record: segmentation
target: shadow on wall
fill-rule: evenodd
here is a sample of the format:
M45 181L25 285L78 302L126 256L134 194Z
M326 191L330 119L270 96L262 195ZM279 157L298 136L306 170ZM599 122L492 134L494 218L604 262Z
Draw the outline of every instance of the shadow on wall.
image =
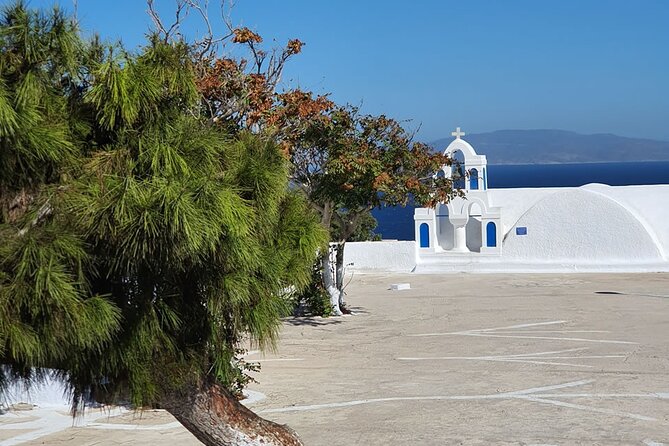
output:
M482 244L482 234L481 232L482 228L480 219L476 217L470 217L468 221L466 226L467 236L467 248L472 252L480 252Z
M440 247L445 250L449 250L453 248L454 244L454 227L448 219L449 214L447 205L443 204L439 204L437 208L437 221L438 239Z
M469 206L469 213L470 217L466 225L467 239L466 245L471 252L480 252L482 244L482 235L481 216L483 212L480 205L476 202L472 202Z

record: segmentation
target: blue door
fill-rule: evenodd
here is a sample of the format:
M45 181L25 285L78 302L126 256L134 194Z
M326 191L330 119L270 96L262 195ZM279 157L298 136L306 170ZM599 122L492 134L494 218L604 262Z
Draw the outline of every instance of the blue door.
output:
M496 247L496 224L493 222L488 222L486 226L486 246L489 247Z
M427 223L424 223L420 225L420 247L423 248L429 248L430 244L429 243L429 227Z

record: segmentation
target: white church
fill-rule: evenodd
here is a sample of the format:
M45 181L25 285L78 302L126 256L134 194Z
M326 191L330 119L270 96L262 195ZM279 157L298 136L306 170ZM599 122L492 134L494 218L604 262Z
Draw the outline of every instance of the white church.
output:
M501 233L500 208L491 206L487 184L487 163L485 155L478 155L470 144L461 138L464 134L459 127L452 134L455 138L443 153L455 161L452 166L443 166L441 171L436 174L452 179L455 188L465 190L465 198L457 197L447 203L438 205L435 209L425 208L417 208L414 215L416 235L420 254L441 252L460 253L469 253L473 252L500 255Z
M453 180L456 187L464 191L464 195L432 208L416 208L414 214L415 240L347 243L344 261L357 271L374 270L425 273L458 272L489 272L658 271L669 271L669 185L615 186L594 183L578 187L488 189L487 157L479 154L464 138L465 134L458 128L452 134L453 140L443 152L455 161L451 166L445 166L435 175L443 175Z

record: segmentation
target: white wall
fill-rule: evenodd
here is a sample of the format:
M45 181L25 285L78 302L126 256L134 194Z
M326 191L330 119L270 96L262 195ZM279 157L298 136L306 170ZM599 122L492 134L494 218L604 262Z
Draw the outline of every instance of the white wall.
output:
M491 206L497 207L501 207L502 233L504 235L512 229L520 217L539 201L548 196L566 189L574 189L572 188L518 188L516 189L490 189L487 191Z
M412 271L416 264L416 243L413 241L373 241L369 242L349 242L345 244L344 261L347 269L359 271L375 271L408 272Z
M570 188L542 198L519 218L514 227L527 227L527 235L516 235L514 228L508 232L503 243L503 256L511 260L533 260L557 262L655 262L663 260L658 247L644 226L628 209L604 196L582 189Z
M71 399L65 382L57 378L46 376L44 380L40 382L33 383L27 387L23 381L13 381L0 395L0 406L7 407L19 403L26 403L35 405L39 407L69 407L71 403Z
M643 224L658 246L665 260L669 260L669 185L635 186L613 187L601 184L590 184L582 187L583 189L604 195L622 205L635 215L638 220Z

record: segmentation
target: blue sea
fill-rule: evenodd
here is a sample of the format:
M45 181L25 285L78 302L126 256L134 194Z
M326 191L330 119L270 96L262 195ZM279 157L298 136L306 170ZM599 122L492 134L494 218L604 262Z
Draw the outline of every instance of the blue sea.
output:
M601 183L613 186L663 184L669 184L669 161L651 162L592 163L572 164L536 164L514 165L487 165L488 188L558 187L576 187L591 183ZM414 240L413 207L407 205L406 209L401 207L376 209L372 212L378 222L376 233L381 235L384 239Z

